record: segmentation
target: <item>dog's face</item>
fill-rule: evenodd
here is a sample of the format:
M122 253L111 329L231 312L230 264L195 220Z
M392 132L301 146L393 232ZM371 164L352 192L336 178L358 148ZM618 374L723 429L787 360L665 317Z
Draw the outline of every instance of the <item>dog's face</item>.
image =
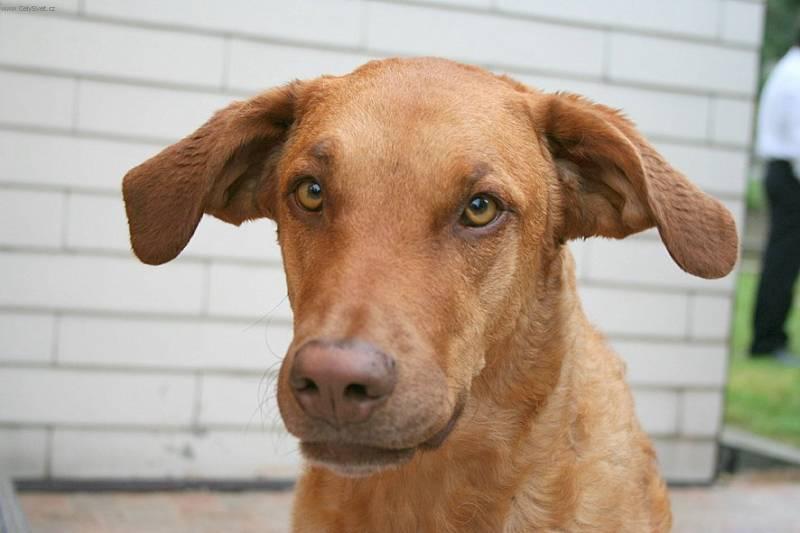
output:
M497 79L495 94L472 81L473 71L432 71L425 68L377 69L368 75L327 80L311 90L320 99L306 110L286 148L277 170L278 190L274 209L295 321L295 336L279 376L278 401L288 429L303 440L305 455L348 471L406 459L419 447L437 447L462 411L472 378L480 372L493 335L514 323L509 317L520 295L514 291L515 281L528 275L546 226L547 179L520 179L546 173L539 146L531 140L530 121L512 87ZM354 347L338 348L356 342L389 361L383 379L394 381L390 395L386 394L363 420L336 408L357 401L322 389L313 368L308 378L319 390L293 391L292 374L308 346L321 357L354 358ZM335 404L332 415L302 404L307 394ZM418 88L426 86L426 95L422 99ZM361 384L356 374L349 380Z
M512 331L544 266L559 257L565 240L594 235L620 237L656 225L675 260L687 271L713 278L729 272L736 257L735 228L728 212L677 174L615 112L573 97L545 95L480 70L440 60L392 60L369 64L348 76L300 82L268 92L219 112L201 129L127 174L124 189L134 251L144 262L161 263L175 257L186 244L204 211L234 223L264 215L276 220L294 319L294 339L280 369L277 398L286 427L300 439L305 457L345 474L362 474L409 460L418 449L438 448L452 430L489 355Z

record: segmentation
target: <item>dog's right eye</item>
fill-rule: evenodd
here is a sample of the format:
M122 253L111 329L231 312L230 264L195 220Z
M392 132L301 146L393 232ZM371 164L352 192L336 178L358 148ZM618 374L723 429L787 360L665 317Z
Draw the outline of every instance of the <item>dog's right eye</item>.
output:
M323 200L322 197L322 188L320 183L313 178L308 177L302 180L295 189L295 197L299 205L303 208L309 211L319 211L322 207Z
M461 217L461 223L466 226L473 227L482 227L487 225L496 219L500 211L497 201L490 196L484 194L480 194L471 198Z

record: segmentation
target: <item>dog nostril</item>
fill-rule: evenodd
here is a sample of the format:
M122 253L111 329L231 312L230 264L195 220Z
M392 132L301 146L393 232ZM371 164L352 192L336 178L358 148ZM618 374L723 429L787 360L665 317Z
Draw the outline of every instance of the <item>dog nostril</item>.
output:
M354 400L365 400L369 398L366 387L361 384L350 384L345 387L344 396L347 398Z
M299 407L310 417L324 420L336 426L363 422L389 398L397 380L397 370L393 358L367 344L353 342L331 343L319 341L308 342L296 352L288 378L291 391Z
M314 393L319 391L318 387L316 383L312 380L307 378L301 378L296 384L295 388L299 392L303 392Z

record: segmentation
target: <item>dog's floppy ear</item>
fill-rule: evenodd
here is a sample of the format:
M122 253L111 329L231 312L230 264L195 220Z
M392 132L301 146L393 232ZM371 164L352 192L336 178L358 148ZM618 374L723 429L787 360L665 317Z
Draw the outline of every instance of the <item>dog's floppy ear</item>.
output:
M217 112L199 129L128 172L123 180L123 192L133 250L140 260L149 264L161 264L174 258L184 249L194 232L204 212L236 225L250 219L271 216L271 201L273 197L275 163L295 117L295 103L301 82L291 84L266 91L248 100L236 102Z
M685 271L704 278L720 278L732 270L738 255L738 239L734 221L728 210L718 201L703 192L669 164L636 130L630 122L614 110L571 94L539 95L534 105L535 120L540 136L552 155L560 184L561 205L556 226L556 237L562 240L593 236L620 238L656 226L664 243L675 262Z

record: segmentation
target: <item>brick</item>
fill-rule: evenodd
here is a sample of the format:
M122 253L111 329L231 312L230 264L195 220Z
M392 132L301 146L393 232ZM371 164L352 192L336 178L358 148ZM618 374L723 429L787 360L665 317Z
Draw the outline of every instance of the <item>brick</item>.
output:
M660 241L593 239L589 242L591 258L588 263L587 280L625 283L629 285L644 285L658 287L690 288L723 292L727 293L733 289L735 280L735 273L722 278L713 280L703 279L687 273L680 268L670 256L666 248Z
M674 391L662 390L634 389L633 393L637 415L644 430L651 435L673 434L677 431L678 423L678 404L679 400L678 393Z
M42 363L50 360L53 346L54 320L53 315L10 311L0 311L0 360L7 361L37 362Z
M6 6L16 6L20 8L40 7L41 6L45 7L45 10L37 12L28 11L24 13L17 14L7 11L3 11L3 16L49 16L54 14L69 13L74 13L78 11L79 4L79 0L52 0L44 4L21 4L5 3Z
M497 7L502 10L561 20L615 27L707 37L715 37L717 28L718 6L716 0L674 0L670 2L663 2L659 0L607 0L603 2L587 2L580 0L561 0L557 2L546 0L497 0Z
M674 167L682 172L692 181L707 192L741 196L745 188L749 157L748 151L673 144L659 141L656 145L660 152Z
M124 0L86 0L86 13L125 19L232 33L316 43L355 46L359 44L362 10L360 2L352 0L328 0L322 3L311 0L295 0L291 2L254 2L239 6L214 2L194 2L190 0L174 0L166 4L157 0L140 0L136 2L128 2Z
M77 124L78 130L123 135L133 135L145 138L177 140L187 135L203 124L215 111L224 107L234 99L232 96L215 93L198 92L83 81L79 89L79 111Z
M752 141L755 107L752 101L721 98L715 98L712 104L712 128L711 135L714 142L733 144L749 148Z
M617 353L626 361L628 381L635 386L698 387L720 387L725 383L727 368L727 348L725 344L692 344L683 342L631 341L614 340L612 344Z
M76 250L111 250L129 252L131 247L126 215L122 198L118 196L114 196L91 194L71 193L68 197L68 217L66 239L66 244L69 249ZM103 224L97 224L100 219Z
M288 301L284 275L282 269L259 266L248 266L212 264L210 272L209 313L213 316L245 317L262 320L268 320L272 317L281 318L291 318L291 311Z
M445 6L454 6L458 7L461 6L466 7L487 9L492 7L494 0L428 0L428 3L437 4Z
M0 131L0 181L64 187L120 191L122 177L128 170L158 152L159 145L122 142L46 134Z
M0 421L15 423L77 424L142 425L189 425L192 410L194 379L188 376L100 372L90 372L75 370L5 368L0 371Z
M721 21L721 38L727 41L751 45L757 48L761 43L766 7L763 3L746 1L726 0L722 2Z
M83 431L56 428L53 434L52 470L54 476L76 478L138 478L183 477L192 461L191 435L182 433L118 431Z
M79 0L53 0L47 2L46 7L54 7L56 13L63 13L67 12L72 13L77 13L79 6ZM30 5L36 5L35 3Z
M0 122L36 126L63 128L71 128L74 110L76 81L72 79L28 74L6 71L0 71L0 85L3 89L3 96L0 100Z
M248 370L262 372L277 366L284 356L292 337L291 327L285 324L259 324L167 319L65 316L59 321L58 336L58 359L63 364L97 365L105 367L134 367L186 369Z
M717 444L713 441L690 441L667 439L653 439L659 463L663 474L669 482L696 483L710 482L713 478L716 466L717 450Z
M0 244L10 246L43 247L60 247L62 239L63 223L64 195L60 193L6 189L0 189Z
M733 305L733 296L726 296L695 295L691 297L690 306L691 320L689 324L690 336L695 339L710 340L724 340L728 338L731 325L731 316Z
M568 246L573 255L575 263L575 271L576 279L582 279L585 268L585 264L587 257L587 241L579 240L569 241Z
M606 334L622 334L644 336L651 335L663 337L684 337L687 327L687 296L682 294L653 293L645 291L605 288L584 285L579 288L584 310L590 321L596 325L599 330Z
M8 253L0 253L0 269L4 282L4 290L0 292L0 305L9 305L50 309L81 309L127 311L144 311L196 313L201 309L204 286L204 274L202 265L172 264L156 267L143 265L132 259L81 256L75 255Z
M259 432L253 429L239 432L219 431L198 433L178 432L101 431L76 431L56 428L53 438L53 475L59 477L82 478L161 478L174 477L197 478L294 478L299 474L300 461L295 440L284 433Z
M506 74L513 78L534 88L548 92L569 92L582 95L601 103L610 89L610 86L600 82L594 82L553 76L535 75L501 70L499 74Z
M51 5L55 7L57 12L77 12L79 8L79 0L54 0L46 5Z
M230 62L226 84L230 88L249 91L259 91L297 79L313 78L325 74L339 75L348 73L374 57L369 55L262 43L233 39L230 44Z
M612 34L608 75L614 80L644 83L670 87L708 91L733 92L750 95L755 92L758 70L758 54L754 51L731 49L715 45L683 42L658 38L624 34Z
M202 377L200 417L198 422L202 426L239 426L243 428L281 428L282 424L276 398L275 377L273 373L260 372L249 376L223 376L207 374Z
M198 438L195 442L196 464L188 475L225 478L295 478L299 476L302 463L296 439L284 431L266 432L251 428L245 432L217 431L209 432L205 438Z
M568 27L511 18L407 5L396 5L384 3L370 3L367 30L367 45L370 49L396 54L444 56L464 61L513 68L537 69L600 76L603 66L603 35L601 31ZM482 38L478 36L502 36L502 38Z
M630 88L618 86L608 86L602 103L620 109L635 122L638 128L646 134L694 140L703 140L707 138L707 122L710 111L707 99L702 97L651 90Z
M210 216L205 216L184 252L188 256L199 256L249 259L263 261L269 261L279 264L281 260L281 254L277 239L276 226L271 220L265 219L246 222L237 227Z
M46 430L42 429L0 428L0 472L12 478L43 478L46 474Z
M680 416L680 429L682 434L692 436L716 436L720 430L723 408L723 390L715 391L686 391L681 393Z
M204 216L186 249L181 253L181 257L210 257L228 259L244 259L279 263L281 258L273 222L266 220L251 221L237 227L210 216ZM130 244L127 221L121 197L74 193L69 195L68 208L69 217L67 236L67 246L72 249L130 251ZM104 220L102 225L97 225L97 220Z
M9 65L50 69L55 71L119 77L131 79L216 86L221 83L223 67L223 39L161 30L146 29L75 19L35 16L0 17L0 62Z
M644 134L695 140L705 140L708 136L709 105L707 97L673 93L662 91L548 77L511 74L529 85L551 92L566 91L583 95L599 103L622 110L637 126Z

